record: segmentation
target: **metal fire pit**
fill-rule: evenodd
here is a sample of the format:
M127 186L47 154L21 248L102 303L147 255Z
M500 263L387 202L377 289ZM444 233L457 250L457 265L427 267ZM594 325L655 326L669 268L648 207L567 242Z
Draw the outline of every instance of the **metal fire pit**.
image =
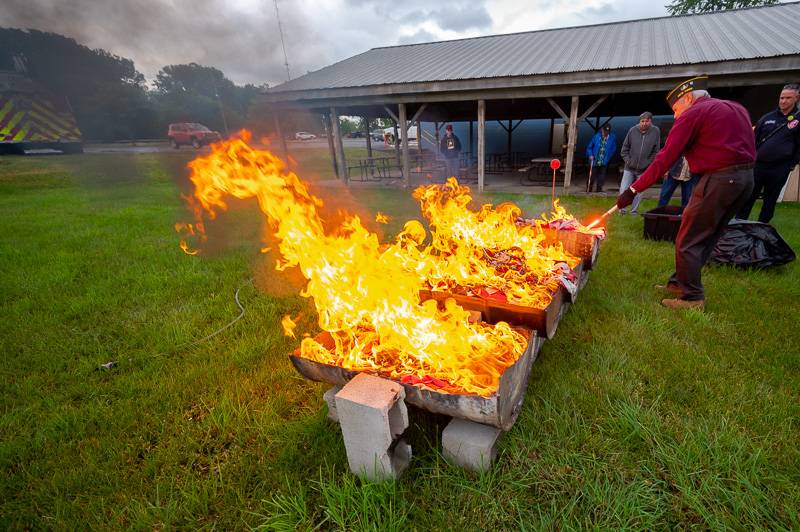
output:
M405 401L428 411L496 427L505 431L510 430L516 420L523 402L532 366L544 341L539 335L532 331L527 347L517 361L501 375L498 391L494 395L487 397L468 394L450 394L408 384L401 383L405 390ZM296 351L288 357L299 373L311 380L342 386L360 372L317 362L303 358ZM323 332L315 339L327 347L334 345L329 334Z
M544 244L551 245L557 242L561 242L565 250L571 254L582 259L586 271L593 269L598 259L601 239L596 236L576 231L569 231L544 228L543 233L545 236Z
M430 299L434 299L440 302L452 297L461 307L467 310L480 311L484 320L489 323L504 321L512 325L518 325L535 330L542 336L548 339L552 339L556 331L561 312L561 307L565 298L569 298L564 289L560 286L553 295L551 303L543 309L538 309L505 302L485 299L480 297L463 295L446 292L422 290L419 297L423 301Z

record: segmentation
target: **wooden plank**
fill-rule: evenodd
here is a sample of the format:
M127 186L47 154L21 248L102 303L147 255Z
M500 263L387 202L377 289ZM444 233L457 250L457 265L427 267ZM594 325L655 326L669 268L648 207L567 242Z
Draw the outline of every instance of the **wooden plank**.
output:
M383 107L395 123L399 121L399 120L397 116L387 105L383 105Z
M331 107L330 112L331 121L334 144L336 151L339 168L339 175L345 184L349 182L346 163L340 129L338 115L335 107Z
M330 118L330 114L328 113L323 116L323 122L325 130L328 143L331 160L336 178L339 179L340 177L339 172L339 168L337 163L337 159L336 150L334 144L332 129Z
M286 163L288 167L289 164L289 154L284 133L283 132L281 126L279 114L276 111L273 115L276 134L279 139L282 152L282 158Z
M409 186L410 167L409 158L408 135L408 126L406 114L406 106L402 102L399 106L399 126L401 138L402 150L402 159L403 181L405 187Z
M477 159L478 171L478 188L479 192L483 192L484 188L485 168L485 113L486 109L485 100L478 100L478 155Z
M565 122L569 121L569 117L567 115L561 108L552 98L548 97L546 99L551 106L561 117Z
M587 117L607 98L607 94L597 99L597 101L588 108L578 119L580 121Z
M579 100L579 96L572 96L571 109L569 120L568 133L568 145L567 150L564 186L565 191L569 189L572 175L572 169L577 136L577 120Z
M367 157L371 160L373 156L372 147L372 141L370 129L370 120L368 116L361 117L364 121L364 132L366 139ZM374 165L370 162L368 165L370 177L374 177Z

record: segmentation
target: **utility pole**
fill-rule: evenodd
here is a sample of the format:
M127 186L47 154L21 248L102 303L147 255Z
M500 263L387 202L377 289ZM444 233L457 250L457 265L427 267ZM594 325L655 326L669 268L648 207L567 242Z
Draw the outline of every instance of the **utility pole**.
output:
M283 35L278 6L278 0L274 0L275 9L277 18L279 33L283 51L287 76L287 78L290 82L291 78L289 68L288 57L286 51L284 37Z

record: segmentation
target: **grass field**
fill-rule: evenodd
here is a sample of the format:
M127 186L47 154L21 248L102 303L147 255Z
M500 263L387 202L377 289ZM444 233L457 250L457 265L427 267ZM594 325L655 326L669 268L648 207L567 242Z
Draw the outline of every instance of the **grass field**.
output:
M672 312L660 307L653 284L665 280L673 265L671 245L641 239L641 217L613 218L598 266L585 289L535 363L523 410L514 428L501 439L499 460L490 472L477 475L446 464L437 450L436 419L422 418L411 433L415 458L398 483L365 484L350 475L339 429L326 419L322 385L302 379L285 357L298 344L282 335L278 321L283 314L306 312L301 329L315 333L314 319L293 283L272 273L272 262L260 254L262 221L253 203L238 204L210 227L210 241L199 257L181 252L173 224L190 219L181 200L190 153L102 154L62 157L0 158L0 344L3 353L0 391L0 529L193 529L502 530L598 528L800 529L800 332L800 271L797 264L761 272L714 268L706 269L707 311ZM348 195L336 190L336 205L394 216L389 235L418 212L407 191L368 189ZM800 250L800 207L780 204L774 223L794 248ZM611 199L565 198L564 204L578 216L601 211ZM492 202L515 200L530 214L538 214L548 205L545 197L486 195ZM306 153L302 172L315 177L329 172L325 153ZM232 295L239 286L245 318L212 339L194 344L239 314ZM97 368L111 360L118 364L108 371Z

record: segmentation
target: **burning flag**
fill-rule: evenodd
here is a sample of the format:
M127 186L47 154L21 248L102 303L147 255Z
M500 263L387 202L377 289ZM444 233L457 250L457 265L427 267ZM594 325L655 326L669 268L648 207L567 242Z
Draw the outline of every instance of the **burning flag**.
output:
M523 352L527 343L526 335L502 322L495 325L470 322L470 313L449 300L441 309L435 301L419 302L419 292L426 287L426 278L410 265L409 253L424 260L418 248L425 236L422 228L410 223L394 244L382 247L376 235L366 230L357 216L348 217L339 225L327 228L317 212L323 201L309 193L304 183L270 152L251 148L248 133L243 131L238 137L212 146L212 154L190 162L195 189L192 203L199 220L205 212L212 220L218 211L227 209L226 197L255 198L273 230L281 257L278 269L298 267L307 281L302 295L313 299L321 329L330 333L334 346L329 347L311 338L302 339L300 350L301 357L349 369L374 372L398 380L415 381L453 393L466 393L488 396L497 390L500 376Z

